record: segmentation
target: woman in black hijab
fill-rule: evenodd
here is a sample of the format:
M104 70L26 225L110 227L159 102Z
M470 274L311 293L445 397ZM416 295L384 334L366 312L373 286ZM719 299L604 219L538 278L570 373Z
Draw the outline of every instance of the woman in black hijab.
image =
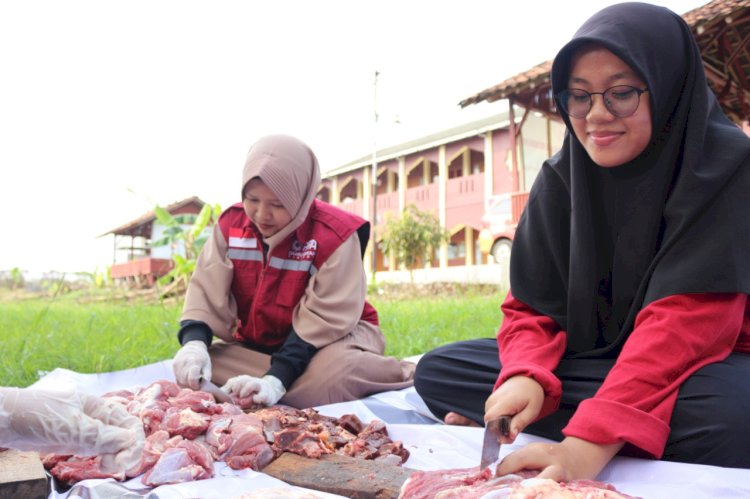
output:
M510 443L522 431L560 441L556 444L531 444L507 456L497 470L501 475L528 467L554 479L594 478L616 453L750 469L750 434L745 427L750 408L750 242L750 139L724 115L705 78L699 48L683 18L665 8L642 3L626 3L608 7L591 17L557 55L552 68L553 91L568 132L561 150L544 164L530 192L528 204L518 226L511 259L511 290L502 306L504 320L496 339L471 340L442 347L426 354L418 365L414 385L432 412L450 424L482 423L505 415L512 416Z

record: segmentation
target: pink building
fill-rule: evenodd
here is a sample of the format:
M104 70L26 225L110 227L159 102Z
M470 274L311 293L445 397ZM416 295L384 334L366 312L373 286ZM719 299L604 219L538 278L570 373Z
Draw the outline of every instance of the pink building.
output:
M410 203L434 213L451 235L450 244L443 246L430 267L435 271L429 280L485 281L507 283L507 262L491 263L486 245L480 245L481 218L491 199L499 195L509 195L512 206L512 222L517 222L525 204L527 193L544 160L560 148L564 134L564 128L557 114L551 91L550 75L551 61L546 61L460 102L462 107L481 102L504 101L509 112L377 152L377 196L374 204L372 192L372 157L368 156L328 172L318 197L377 223L373 227L374 241L380 240L386 213L398 213ZM750 0L714 0L683 15L700 47L708 80L726 114L750 135L750 23ZM390 255L383 255L371 241L366 268L372 272L374 251L378 279L387 278L400 267Z
M516 222L525 201L527 180L530 174L523 169L524 162L514 162L513 148L518 149L515 156L530 157L535 165L551 153L547 138L551 125L562 138L562 130L548 118L533 116L534 125L528 127L526 134L514 137L508 113L502 113L376 152L377 175L375 203L372 190L373 156L368 156L326 172L318 197L375 223L365 263L366 269L371 272L373 267L373 251L379 278L388 278L388 273L399 269L399 264L392 255L383 255L373 242L381 240L387 214L398 215L409 204L434 214L451 235L450 243L443 246L429 267L435 270L460 267L454 271L465 272L466 268L492 264L487 252L480 249L479 238L487 200L496 195L509 193L520 198L519 208L515 214ZM498 274L503 272L493 266Z

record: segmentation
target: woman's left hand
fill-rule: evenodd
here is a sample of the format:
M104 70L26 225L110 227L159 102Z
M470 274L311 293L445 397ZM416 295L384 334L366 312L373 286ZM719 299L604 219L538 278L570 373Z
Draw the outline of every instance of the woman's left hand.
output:
M224 386L222 386L222 390L241 399L252 397L252 400L256 405L269 406L276 404L285 394L286 390L280 380L274 376L268 375L258 378L247 375L239 375L228 380Z
M596 444L576 437L567 437L562 442L553 444L537 442L529 444L505 457L497 467L496 474L500 476L524 470L539 470L538 478L549 478L558 481L568 481L576 479L595 479L598 474L625 444L621 443L605 445Z

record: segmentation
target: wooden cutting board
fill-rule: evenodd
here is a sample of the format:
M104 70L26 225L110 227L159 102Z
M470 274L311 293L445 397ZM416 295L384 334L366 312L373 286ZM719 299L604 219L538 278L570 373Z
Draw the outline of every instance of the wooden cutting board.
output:
M49 495L48 479L39 456L36 452L24 452L13 450L0 451L0 499L44 499Z
M306 458L292 453L284 453L261 471L292 485L358 499L396 499L402 485L415 470L369 460L359 459L333 454L323 456L319 459Z

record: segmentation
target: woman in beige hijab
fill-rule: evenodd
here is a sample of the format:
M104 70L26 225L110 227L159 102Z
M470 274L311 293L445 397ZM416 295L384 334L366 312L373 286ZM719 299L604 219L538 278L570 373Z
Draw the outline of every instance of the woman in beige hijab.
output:
M224 211L199 257L186 297L178 337L183 346L174 357L173 368L178 384L198 390L201 380L213 380L229 393L251 405L272 405L278 402L301 408L356 399L381 391L411 387L414 364L384 356L384 340L375 310L365 299L367 287L361 260L369 237L368 221L315 199L321 176L316 156L304 143L290 136L274 135L261 138L249 151L243 172L241 202Z

